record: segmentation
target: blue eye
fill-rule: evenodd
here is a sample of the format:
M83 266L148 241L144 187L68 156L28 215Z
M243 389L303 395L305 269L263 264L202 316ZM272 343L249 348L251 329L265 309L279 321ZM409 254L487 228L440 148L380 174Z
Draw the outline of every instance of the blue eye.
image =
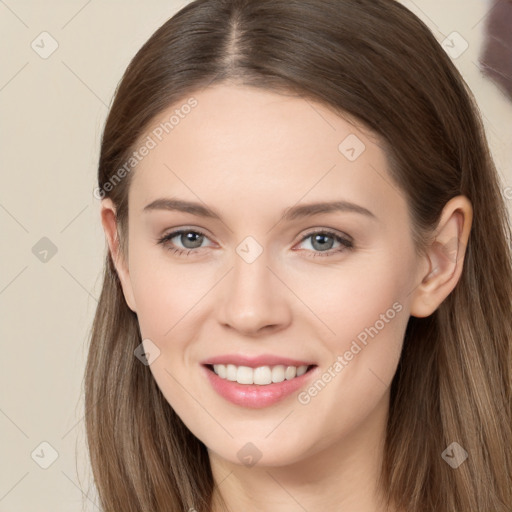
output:
M199 248L206 237L204 233L198 231L187 229L182 229L169 233L158 240L158 243L162 245L167 249L179 255L186 253L190 253L192 251L196 252L195 250ZM179 242L184 246L183 248L175 247L171 240L178 237Z
M346 250L352 250L354 247L352 240L343 237L336 233L329 230L322 230L308 233L301 239L300 244L311 238L312 255L307 255L311 257L324 256L331 256L342 252ZM187 256L192 253L198 253L200 249L206 248L202 246L203 242L208 239L206 235L200 231L188 229L181 229L172 232L158 239L158 243L175 254ZM176 238L183 247L176 247L176 245L172 240ZM339 247L332 249L334 242L339 242Z
M311 242L310 244L313 249L319 249L318 251L314 251L311 257L326 256L331 256L342 252L346 250L352 250L354 247L353 243L350 239L342 237L336 233L329 230L322 230L309 233L302 238L301 243L311 238ZM336 241L340 244L337 249L331 250L334 242L329 242L329 239Z

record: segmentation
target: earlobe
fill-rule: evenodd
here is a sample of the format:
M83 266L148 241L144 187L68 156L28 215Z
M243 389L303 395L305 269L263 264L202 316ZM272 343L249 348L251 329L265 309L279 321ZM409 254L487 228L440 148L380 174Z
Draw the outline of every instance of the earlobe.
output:
M423 265L423 275L420 275L420 284L416 287L411 304L411 315L417 317L426 317L433 313L453 290L458 282L462 273L465 254L472 222L472 207L470 201L464 196L458 196L453 198L446 204L437 227L434 240L429 246L425 255L428 270L424 273L425 265Z
M115 206L110 198L106 198L101 201L101 209L100 213L102 225L105 233L110 254L120 280L123 289L123 293L128 306L132 311L136 312L135 306L135 302L129 273L128 264L122 252L119 237L116 214L116 210Z

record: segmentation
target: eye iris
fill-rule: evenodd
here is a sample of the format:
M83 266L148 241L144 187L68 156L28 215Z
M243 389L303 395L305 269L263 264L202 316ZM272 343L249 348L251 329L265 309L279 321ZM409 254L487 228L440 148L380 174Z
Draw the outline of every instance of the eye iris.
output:
M319 250L327 249L327 250L332 248L333 243L333 239L330 235L324 234L317 234L312 237L312 246L316 249L321 249ZM330 239L332 243L325 243L325 239ZM318 247L315 246L315 243L317 243L320 242L320 246Z
M198 233L192 232L185 232L181 234L180 241L187 249L192 249L200 247L203 241L204 236ZM185 242L191 242L193 246L192 247L188 246Z

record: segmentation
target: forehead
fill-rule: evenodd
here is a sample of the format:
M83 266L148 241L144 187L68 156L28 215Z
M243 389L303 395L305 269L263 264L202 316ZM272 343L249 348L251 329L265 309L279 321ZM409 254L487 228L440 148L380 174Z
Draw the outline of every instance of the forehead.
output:
M288 206L302 199L306 201L346 199L377 209L405 206L404 201L388 174L386 156L377 136L312 100L244 86L218 85L193 94L194 104L187 98L163 111L150 125L141 141L152 139L152 148L136 166L130 190L130 203L139 210L156 197L174 195L193 200L201 199L216 207L221 203L226 207L263 205L267 208ZM196 104L191 108L183 105Z

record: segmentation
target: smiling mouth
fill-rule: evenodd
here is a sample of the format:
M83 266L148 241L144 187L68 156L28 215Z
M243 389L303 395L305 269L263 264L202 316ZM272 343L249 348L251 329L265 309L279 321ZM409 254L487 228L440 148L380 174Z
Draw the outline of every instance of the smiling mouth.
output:
M307 373L318 365L288 366L284 365L264 366L253 368L246 366L239 366L231 364L223 365L225 364L206 364L205 366L219 377L225 380L248 385L254 384L263 386L296 379Z

